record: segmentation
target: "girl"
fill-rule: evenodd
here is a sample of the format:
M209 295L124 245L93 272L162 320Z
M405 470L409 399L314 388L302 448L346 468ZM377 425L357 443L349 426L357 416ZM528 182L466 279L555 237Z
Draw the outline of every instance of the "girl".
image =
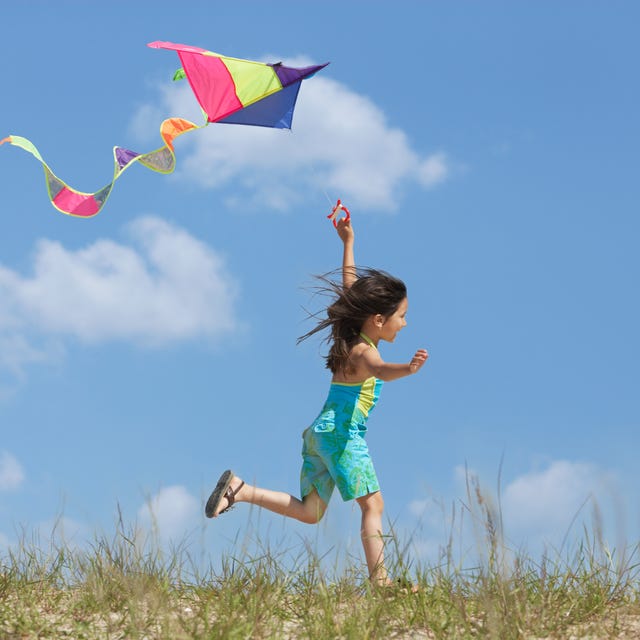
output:
M374 585L387 585L389 581L384 563L384 547L382 529L383 499L365 439L367 418L377 401L382 383L417 373L428 359L427 350L419 349L408 364L384 363L376 347L380 340L393 342L398 332L406 325L407 293L403 282L383 272L368 269L358 278L354 258L354 233L350 221L343 218L337 222L337 232L343 243L342 286L329 283L337 298L327 309L327 317L298 341L303 340L321 330L330 328L330 350L325 363L333 374L328 398L319 416L303 433L301 481L301 500L288 494L248 485L228 469L222 474L204 509L208 518L227 512L237 502L247 502L309 524L320 522L336 484L344 501L356 499L362 511L361 536L370 578Z

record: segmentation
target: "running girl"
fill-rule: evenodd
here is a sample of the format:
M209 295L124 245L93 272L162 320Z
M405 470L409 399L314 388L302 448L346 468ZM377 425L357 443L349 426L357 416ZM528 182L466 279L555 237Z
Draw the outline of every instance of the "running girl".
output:
M374 585L386 585L389 581L384 562L384 544L382 531L383 499L365 438L367 417L377 402L383 382L417 373L428 359L428 352L423 349L417 350L411 361L405 364L384 362L377 349L379 341L393 342L401 329L405 326L408 303L406 288L403 282L381 271L367 270L358 275L354 259L354 233L350 221L343 218L337 224L338 234L343 243L342 286L335 284L330 285L337 298L327 309L327 317L298 341L325 329L330 329L330 350L326 358L326 365L333 374L328 397L320 414L303 433L302 465L300 482L302 499L280 492L248 485L229 469L222 474L204 509L208 518L227 512L237 502L247 502L309 524L318 523L323 516L335 486L345 501L356 499L362 511L361 536L370 579Z

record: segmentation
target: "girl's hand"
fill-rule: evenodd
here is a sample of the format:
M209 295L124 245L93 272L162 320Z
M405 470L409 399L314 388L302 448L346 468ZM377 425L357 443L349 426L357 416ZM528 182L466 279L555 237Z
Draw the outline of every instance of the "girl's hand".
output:
M339 236L344 243L353 242L354 240L354 233L353 229L351 225L351 221L344 218L340 218L337 222L336 229Z
M424 349L419 349L415 354L411 360L409 366L410 370L412 374L418 372L427 360L429 356L428 352Z

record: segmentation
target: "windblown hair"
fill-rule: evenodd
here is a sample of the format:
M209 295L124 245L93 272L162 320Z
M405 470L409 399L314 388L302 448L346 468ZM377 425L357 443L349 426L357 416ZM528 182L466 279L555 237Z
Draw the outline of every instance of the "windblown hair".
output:
M335 296L334 300L326 309L326 317L321 319L313 329L298 338L298 343L317 333L329 328L330 332L326 339L331 346L326 358L326 367L335 373L339 371L347 374L352 373L349 363L349 355L354 345L358 342L361 329L367 317L379 314L385 317L392 315L398 308L403 299L407 296L406 286L402 281L383 271L368 268L357 270L357 278L350 287L346 288L331 278L338 272L316 277L322 284L314 289L317 293Z

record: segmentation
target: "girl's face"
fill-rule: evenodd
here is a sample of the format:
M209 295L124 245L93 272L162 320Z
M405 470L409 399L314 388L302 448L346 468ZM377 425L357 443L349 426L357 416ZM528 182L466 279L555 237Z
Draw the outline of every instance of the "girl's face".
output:
M398 332L407 325L406 318L408 307L408 299L404 298L394 313L383 320L383 324L380 328L380 339L390 342L393 342Z

